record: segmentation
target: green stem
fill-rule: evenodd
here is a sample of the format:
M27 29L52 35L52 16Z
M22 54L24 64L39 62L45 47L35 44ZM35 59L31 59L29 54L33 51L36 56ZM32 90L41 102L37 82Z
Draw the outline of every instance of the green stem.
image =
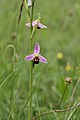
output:
M31 94L33 85L32 86L33 80L33 61L31 61L30 64L30 80L29 93L29 97L30 95ZM33 2L31 11L30 22L30 36L31 36L33 29L32 24L33 18L34 4L34 0ZM29 102L29 109L28 120L31 120L32 116L32 95ZM30 38L30 54L32 54L33 48L32 42L32 38Z
M23 2L25 2L25 6L29 17L30 19L30 13L28 7L26 0Z
M69 103L68 108L70 107L75 93L78 86L80 82L80 77L77 81L75 86L72 92L72 95L71 95ZM68 110L66 113L65 120L67 120L68 114Z
M32 120L35 120L46 115L56 112L56 113L60 113L63 112L61 113L69 111L73 109L76 109L80 107L80 103L75 106L65 109L59 110L60 109L54 110L50 110L49 112L43 113L40 115L38 115L32 118Z
M62 97L58 106L57 108L58 110L62 102L67 89L67 84L66 84Z
M13 72L8 75L8 77L4 80L0 86L0 88L4 85L5 85L8 79L16 72L18 68L16 68Z
M13 105L13 97L14 85L14 79L15 75L13 74L12 78L12 82L11 91L10 104L10 109L9 116L10 118L12 114L11 113ZM13 71L15 71L15 63L12 64L14 64L13 67Z
M11 115L13 114L11 114L13 103L13 97L14 85L14 77L15 77L13 73L12 80L11 90L10 103L10 109L8 117L8 120L10 118L11 120ZM15 46L11 44L9 45L8 46L8 47L12 47L13 49L13 70L11 71L15 71L16 68L15 63L16 52L15 47Z

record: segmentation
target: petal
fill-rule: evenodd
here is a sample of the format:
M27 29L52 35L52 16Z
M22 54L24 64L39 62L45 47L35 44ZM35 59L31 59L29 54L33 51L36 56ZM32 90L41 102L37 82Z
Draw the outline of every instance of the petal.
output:
M46 57L45 59L42 55L39 55L39 61L45 63L47 63Z
M30 23L26 23L26 26L29 27L30 27Z
M36 24L37 26L38 21L36 20L32 22L32 23L33 28Z
M34 54L29 54L31 55L26 56L25 60L33 60L34 56Z
M28 0L28 5L29 7L32 6L32 0Z
M46 28L48 27L44 25L39 22L38 25L40 28Z
M34 54L39 54L40 50L40 47L38 43L36 43L34 47Z

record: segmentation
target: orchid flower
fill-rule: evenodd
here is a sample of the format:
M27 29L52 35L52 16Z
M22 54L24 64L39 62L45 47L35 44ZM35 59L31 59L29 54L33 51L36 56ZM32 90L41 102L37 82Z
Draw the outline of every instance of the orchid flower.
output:
M32 22L32 26L34 27L37 26L37 29L43 28L47 28L48 27L42 24L37 20L36 20ZM29 27L30 27L30 23L26 23L26 26Z
M33 60L34 64L38 64L40 62L47 63L46 57L45 59L42 55L38 54L40 53L40 47L38 43L36 43L34 47L34 53L27 56L26 56L25 60Z

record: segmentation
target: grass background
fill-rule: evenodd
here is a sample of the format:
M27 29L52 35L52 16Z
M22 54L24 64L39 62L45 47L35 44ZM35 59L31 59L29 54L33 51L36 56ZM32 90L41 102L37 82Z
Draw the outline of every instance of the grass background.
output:
M51 109L56 109L62 96L65 87L65 83L64 80L67 76L72 78L72 84L68 86L68 87L61 105L60 108L66 108L70 102L70 98L76 83L80 76L80 1L78 0L59 0L49 1L51 0L44 1L42 0L38 1L36 0L34 14L34 19L37 19L39 12L41 15L41 19L42 23L46 25L49 29L37 30L37 31L34 37L34 45L37 41L40 44L41 48L41 54L45 57L46 57L48 61L47 65L41 63L35 66L34 72L33 89L34 87L33 100L33 116L42 113ZM16 67L19 67L15 74L10 77L0 89L0 120L8 120L6 119L14 120L18 119L17 117L20 111L23 107L28 97L29 89L29 61L24 60L25 56L29 54L30 47L29 34L29 28L26 28L25 24L29 21L27 13L25 8L24 6L21 19L19 27L18 38L17 48L18 62L16 63ZM13 33L17 31L17 23L19 14L20 6L22 1L17 0L17 1L6 0L2 0L1 2L0 0L0 57L0 85L13 70L13 50L12 48L8 48L6 47L10 44L14 44L16 42L15 41L12 37ZM56 113L54 114L45 116L39 119L42 120L54 120L52 119L60 120L64 120L65 114L63 113ZM78 103L80 100L80 85L78 85L77 89L72 102L72 107L75 102ZM9 117L10 105L11 91L13 84L13 76L14 78L14 87L12 101L11 114ZM25 120L27 116L28 106L29 105L27 105L21 115L20 120ZM79 112L79 108L74 113L70 119L71 120L75 120ZM58 52L62 52L64 56L65 57L61 60L60 61L57 57ZM71 70L67 71L65 67L68 62L71 66ZM80 119L80 116L78 116L78 120ZM70 114L74 111L72 111L68 114Z

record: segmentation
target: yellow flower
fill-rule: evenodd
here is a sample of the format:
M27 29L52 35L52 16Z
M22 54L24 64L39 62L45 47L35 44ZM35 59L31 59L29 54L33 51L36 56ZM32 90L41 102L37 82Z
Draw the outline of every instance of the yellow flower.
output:
M63 57L63 53L59 52L57 55L57 57L58 59L62 59Z
M71 70L71 66L68 62L65 68L68 72L69 71Z

